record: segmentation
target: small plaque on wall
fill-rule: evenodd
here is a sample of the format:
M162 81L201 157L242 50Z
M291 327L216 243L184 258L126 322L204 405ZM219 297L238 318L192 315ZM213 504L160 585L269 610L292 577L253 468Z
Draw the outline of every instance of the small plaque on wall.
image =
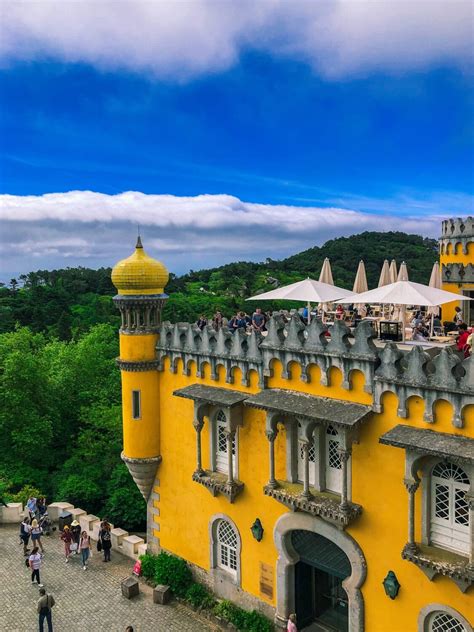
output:
M274 592L274 571L273 566L262 562L260 562L260 595L268 599L272 600Z

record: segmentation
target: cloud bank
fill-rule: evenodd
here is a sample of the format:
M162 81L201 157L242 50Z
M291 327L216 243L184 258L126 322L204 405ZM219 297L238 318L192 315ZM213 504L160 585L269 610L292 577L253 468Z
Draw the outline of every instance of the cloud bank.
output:
M393 213L378 215L351 209L248 203L230 195L201 195L193 197L181 197L170 195L152 195L129 191L118 195L110 195L88 191L73 191L37 196L0 195L0 219L2 226L0 249L4 280L32 270L80 265L88 267L110 266L133 250L138 223L147 251L165 262L170 270L179 273L242 259L261 261L267 257L281 258L326 241L331 238L371 230L385 231L397 230L437 237L443 215L436 213L421 215L415 202L412 215L405 208Z
M472 60L472 31L473 5L470 0L323 0L312 2L305 0L228 0L147 1L139 0L83 0L79 2L59 0L5 0L1 5L2 36L0 42L0 59L6 64L16 61L53 60L68 63L86 63L103 70L126 70L164 79L183 80L229 69L247 52L254 51L306 62L320 75L332 79L377 71L398 73L443 64L453 64L465 68Z

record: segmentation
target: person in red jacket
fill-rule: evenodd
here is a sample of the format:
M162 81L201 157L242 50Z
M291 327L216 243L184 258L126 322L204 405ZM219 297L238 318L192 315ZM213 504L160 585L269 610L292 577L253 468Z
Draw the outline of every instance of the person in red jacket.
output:
M470 334L467 327L467 323L460 323L459 328L459 335L457 338L457 350L463 353L465 357L469 357L466 355L467 349L467 340Z

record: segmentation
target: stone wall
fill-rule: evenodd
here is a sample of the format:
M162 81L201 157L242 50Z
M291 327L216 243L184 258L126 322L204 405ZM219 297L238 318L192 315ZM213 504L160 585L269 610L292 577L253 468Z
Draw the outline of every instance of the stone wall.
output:
M85 530L90 536L92 540L97 541L100 524L100 518L97 517L80 508L75 508L72 504L65 502L54 502L47 506L48 514L53 523L57 522L62 511L66 511L72 514L73 518L79 522L81 526L81 531ZM126 531L111 524L112 550L120 553L132 559L137 560L139 556L146 553L146 543L144 539L135 535L131 535ZM21 503L8 503L8 507L0 506L0 524L20 524L25 514L25 511Z

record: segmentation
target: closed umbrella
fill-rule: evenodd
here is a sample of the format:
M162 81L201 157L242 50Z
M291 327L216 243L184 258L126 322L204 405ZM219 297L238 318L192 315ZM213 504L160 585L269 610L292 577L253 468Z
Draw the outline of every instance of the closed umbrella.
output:
M358 303L397 304L402 306L404 312L407 305L438 306L456 300L474 300L468 297L457 294L410 281L397 281L397 282L359 294L353 295L348 298L344 298L336 301L336 303L345 303L354 302ZM405 339L404 324L403 319L403 339Z
M390 282L393 283L397 281L398 274L396 261L393 259L390 264L389 273L390 271Z
M353 292L359 294L368 291L368 287L365 268L364 262L361 260L359 263L354 283L353 288ZM356 304L355 307L361 310L362 305L360 304Z
M405 262L403 261L400 267L397 279L397 281L407 281L409 280L407 267Z
M307 278L307 279L260 294L254 296L246 300L287 300L302 301L308 304L308 323L310 320L310 311L311 303L318 303L333 302L338 299L350 296L352 292L336 286Z
M390 267L388 261L389 260L385 260L382 267L379 279L378 286L378 287L382 287L392 282L390 272Z
M334 285L333 277L329 258L325 257L321 270L319 278L319 282L325 283L330 285Z
M440 269L438 261L436 261L433 266L431 274L429 283L429 287L440 289L442 286ZM440 311L439 306L429 306L426 313L431 314L430 335L433 336L434 321L434 317L439 315Z

